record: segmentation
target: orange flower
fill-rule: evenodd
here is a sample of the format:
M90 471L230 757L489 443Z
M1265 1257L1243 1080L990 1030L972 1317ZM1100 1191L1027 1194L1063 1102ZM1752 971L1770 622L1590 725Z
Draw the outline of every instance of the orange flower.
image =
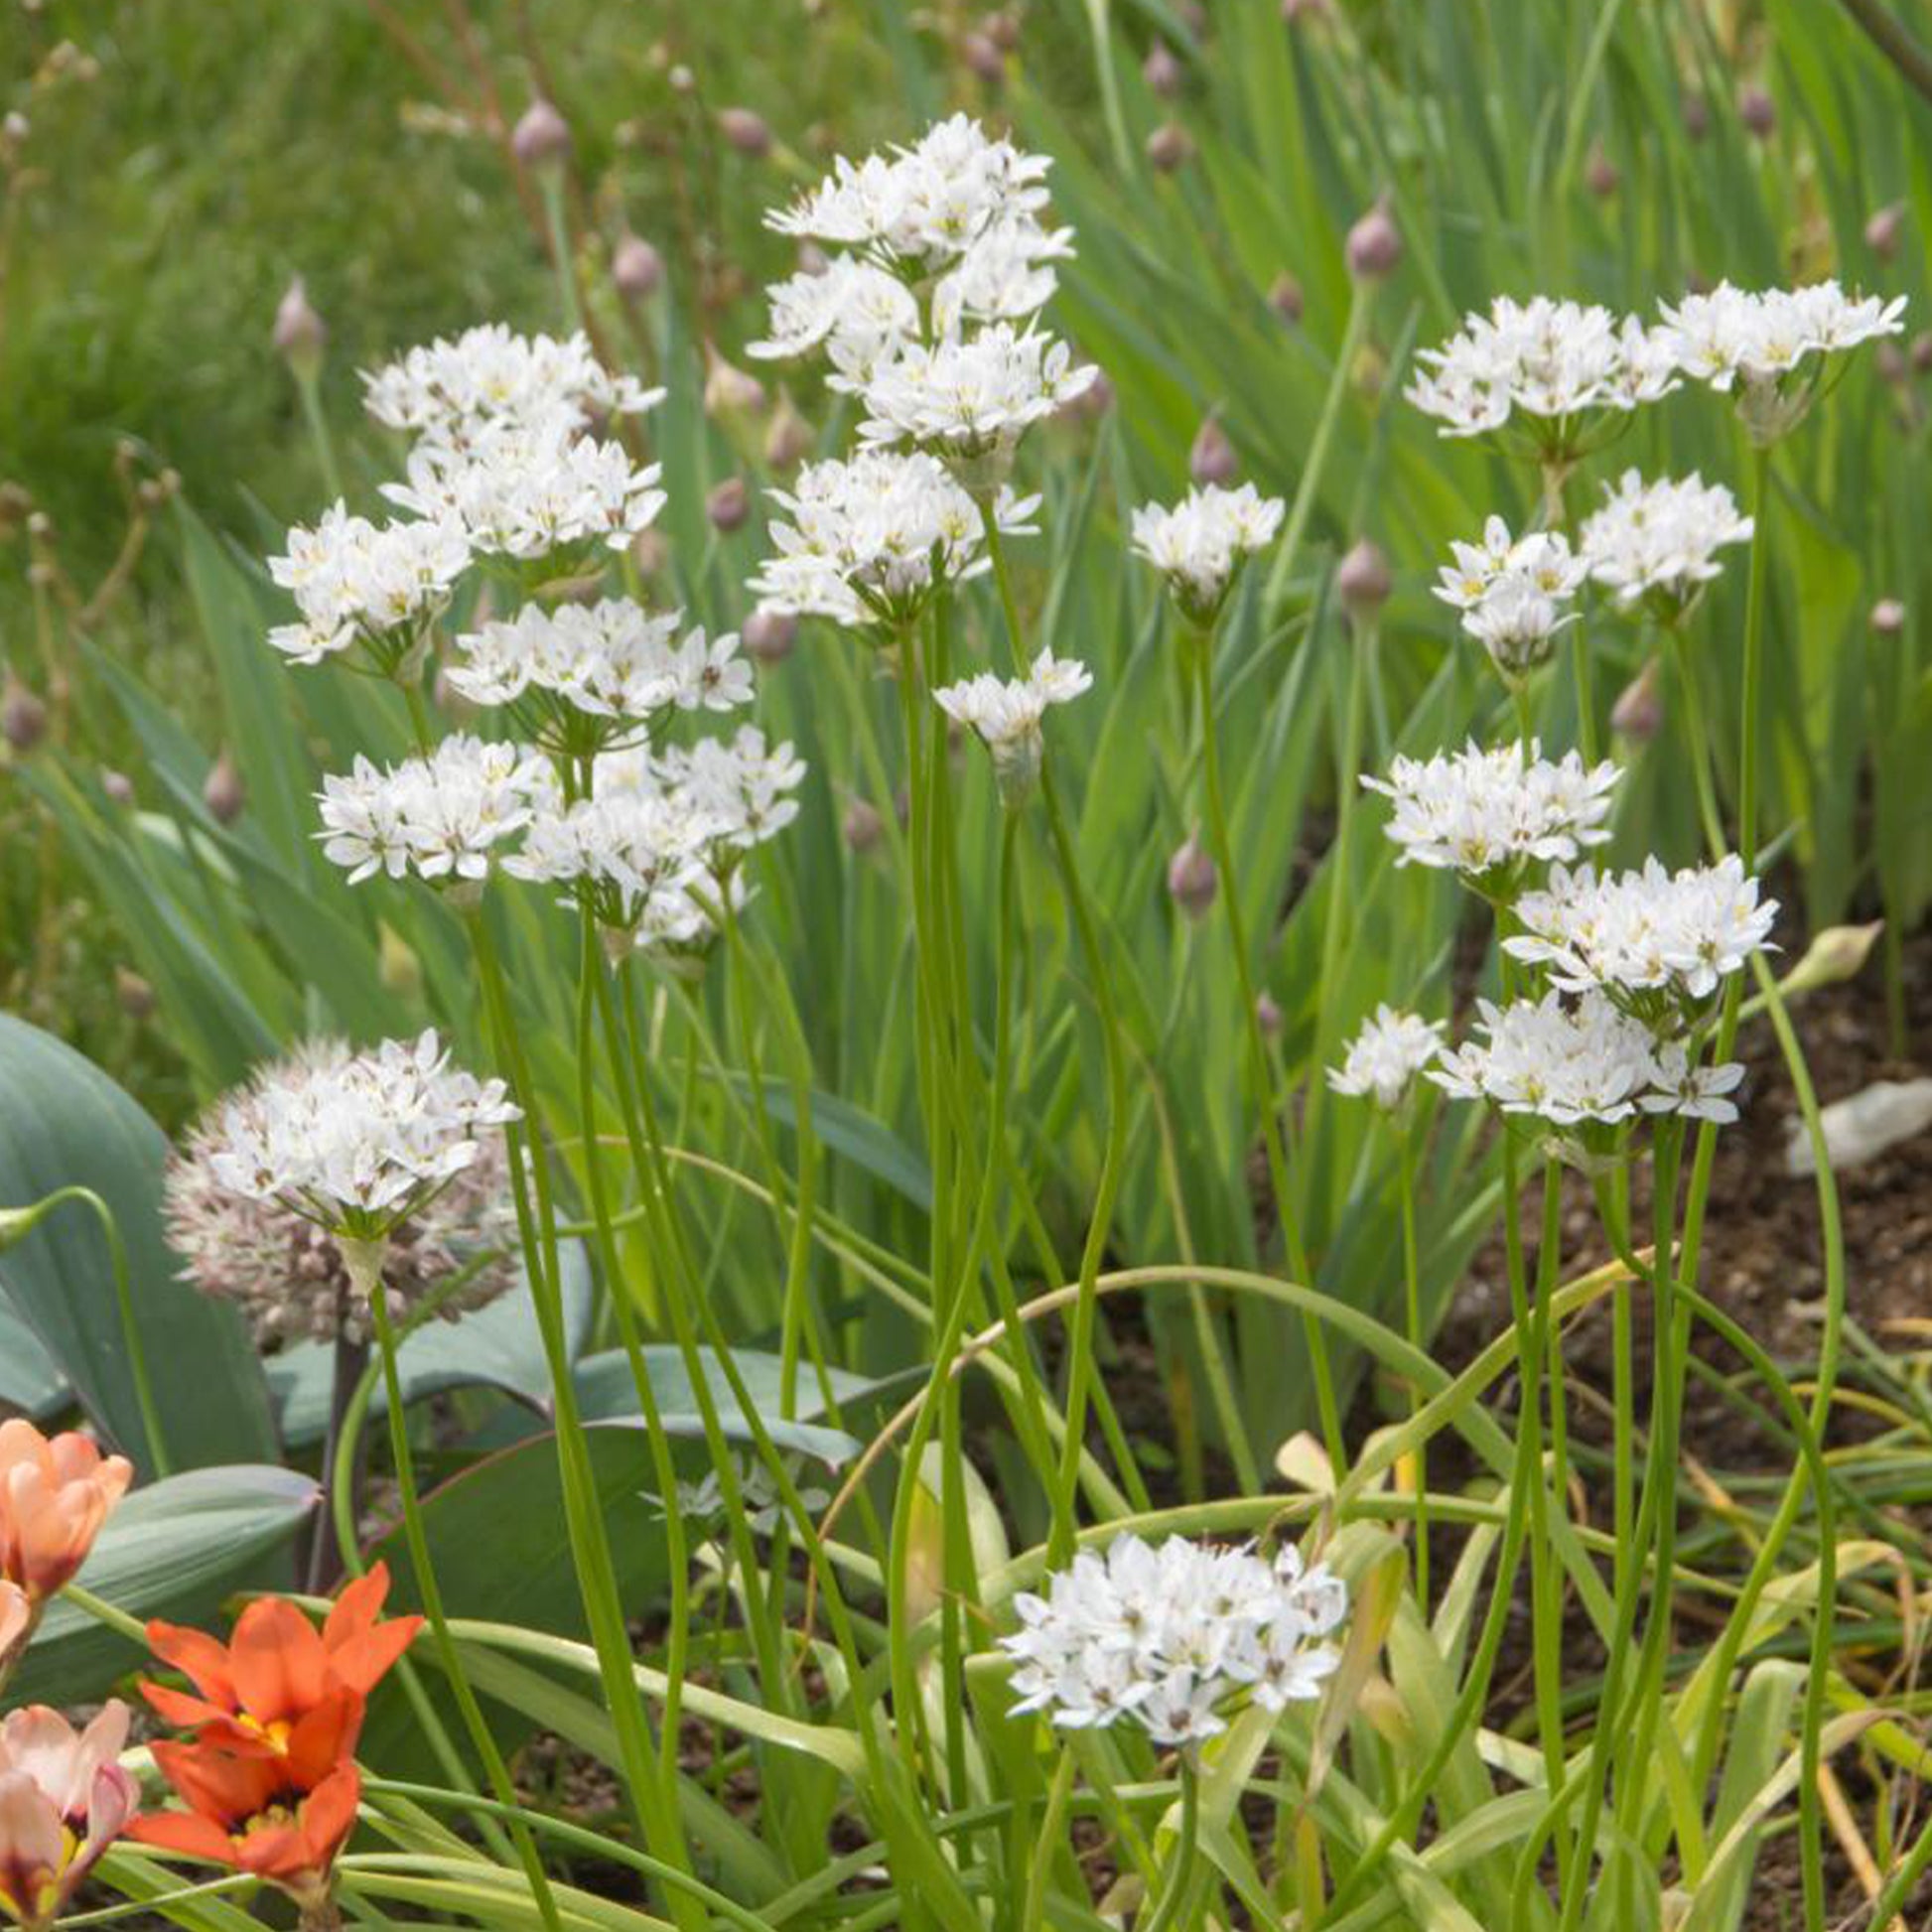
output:
M352 1762L341 1762L310 1789L291 1783L286 1766L267 1756L244 1756L208 1744L161 1741L151 1746L156 1765L190 1809L147 1814L133 1822L128 1834L136 1841L250 1872L285 1889L305 1908L320 1904L330 1893L334 1862L354 1827L360 1777Z
M154 1710L169 1723L197 1733L198 1741L233 1756L276 1760L287 1780L303 1791L313 1789L341 1762L352 1756L367 1695L412 1641L423 1620L415 1615L377 1621L390 1583L386 1566L380 1564L344 1590L319 1632L296 1606L276 1596L259 1599L243 1609L227 1646L202 1631L155 1621L148 1624L148 1642L158 1658L189 1676L199 1697L144 1680L139 1688Z
M128 1707L113 1700L79 1733L58 1713L42 1705L15 1710L0 1725L0 1910L32 1932L51 1926L99 1857L127 1826L139 1795L134 1780L117 1762L128 1730Z
M84 1561L105 1518L128 1487L134 1470L125 1456L103 1456L93 1441L76 1432L47 1438L29 1422L16 1418L0 1424L0 1577L20 1586L35 1608L70 1581Z

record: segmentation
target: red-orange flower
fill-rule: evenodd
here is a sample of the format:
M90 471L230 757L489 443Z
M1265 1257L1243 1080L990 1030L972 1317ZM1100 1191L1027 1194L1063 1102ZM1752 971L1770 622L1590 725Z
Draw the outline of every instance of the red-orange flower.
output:
M146 1814L132 1822L128 1835L140 1842L248 1871L285 1889L306 1907L328 1897L335 1861L353 1828L360 1787L356 1766L345 1760L308 1790L291 1783L288 1767L269 1756L239 1754L207 1744L161 1741L151 1746L155 1763L190 1809Z
M368 1693L413 1640L423 1620L415 1615L377 1620L390 1584L385 1565L345 1588L319 1632L296 1606L276 1596L259 1599L243 1609L227 1646L202 1631L155 1621L147 1627L153 1653L191 1678L199 1697L144 1680L139 1689L161 1717L228 1755L275 1760L288 1782L305 1791L316 1787L337 1764L352 1756Z
M128 1460L120 1455L103 1456L94 1442L77 1432L47 1438L27 1420L14 1418L0 1424L0 1576L21 1587L34 1608L61 1589L80 1569L104 1520L129 1485L134 1470Z

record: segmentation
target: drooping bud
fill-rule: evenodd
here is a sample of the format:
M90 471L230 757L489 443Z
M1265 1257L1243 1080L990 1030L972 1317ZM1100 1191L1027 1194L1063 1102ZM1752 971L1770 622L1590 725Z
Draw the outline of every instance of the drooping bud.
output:
M1887 597L1875 602L1868 616L1869 626L1877 634L1888 637L1896 635L1903 629L1907 615L1905 605L1899 599Z
M1895 202L1878 209L1868 219L1863 232L1865 243L1881 261L1891 261L1897 252L1908 209L1903 202Z
M788 390L782 387L766 431L763 448L765 462L773 471L788 472L800 463L811 451L815 438L812 428L793 403Z
M730 534L743 527L751 511L750 491L743 478L734 476L726 479L713 487L706 497L706 513L713 526L722 533Z
M1164 41L1156 40L1143 63L1143 77L1150 89L1160 97L1170 99L1179 93L1184 77L1184 70L1179 61Z
M773 144L769 126L755 110L741 106L733 106L720 109L717 118L720 131L729 145L739 153L755 159L762 159L770 153Z
M1170 896L1188 918L1198 920L1204 917L1213 904L1218 894L1218 873L1212 858L1200 842L1197 833L1190 832L1187 838L1173 854L1169 863L1167 880Z
M272 329L272 344L301 382L312 382L319 374L327 340L326 324L307 298L305 279L299 275L293 278L278 305Z
M1634 744L1648 743L1656 737L1663 724L1663 697L1661 685L1661 659L1653 653L1619 695L1612 708L1610 719L1612 731Z
M127 1016L138 1021L148 1019L155 1011L156 999L153 987L140 975L123 966L116 966L114 974L115 995L118 1005Z
M1360 282L1376 283L1386 279L1401 262L1403 251L1402 237L1389 208L1387 198L1383 197L1352 225L1345 240L1345 258L1350 275Z
M1281 1035L1285 1023L1282 1008L1265 989L1256 996L1256 1021L1264 1036L1273 1039Z
M1882 919L1860 925L1842 925L1826 928L1815 935L1805 953L1780 983L1781 991L1795 993L1850 980L1861 971L1885 927Z
M741 639L746 649L760 662L768 665L781 662L790 655L795 645L798 620L790 613L767 608L759 608L752 612L741 626Z
M1913 338L1910 346L1909 357L1913 371L1922 376L1932 372L1932 332L1923 332Z
M15 753L25 756L37 748L46 737L49 717L46 704L9 670L4 688L0 693L0 734Z
M1211 413L1202 419L1189 451L1189 475L1196 485L1227 485L1233 483L1240 471L1237 453L1217 417Z
M539 95L523 113L512 130L510 146L516 160L527 167L539 168L561 164L568 155L572 144L569 126L555 105Z
M1281 271L1271 285L1268 295L1269 305L1283 322L1291 326L1299 325L1304 318L1305 300L1302 283L1288 271Z
M706 414L714 419L756 413L765 406L766 394L762 383L747 371L733 364L708 342L705 346L707 373L703 399Z
M983 32L969 32L960 41L960 56L967 69L980 80L990 86L997 86L1004 82L1006 75L1005 57L997 44Z
M231 825L241 816L246 804L246 786L228 747L223 745L215 761L207 774L203 789L203 800L210 815L222 826Z
M1620 174L1608 157L1600 142L1592 143L1585 168L1585 183L1590 194L1599 200L1607 200L1615 195L1620 185Z
M1737 108L1740 120L1747 131L1760 140L1768 139L1775 130L1777 121L1777 109L1771 96L1762 86L1752 83L1741 88L1737 97Z
M612 276L615 286L625 299L634 303L647 299L661 286L664 270L662 258L657 249L636 234L625 233L619 242L612 256Z
M841 830L845 843L856 854L863 856L877 849L884 834L884 822L878 810L864 799L855 797L849 803L842 817Z
M1393 589L1392 574L1386 557L1379 547L1369 539L1361 538L1345 553L1336 570L1336 590L1345 612L1357 626L1373 623Z
M1156 127L1149 135L1146 144L1148 162L1160 173L1173 173L1191 158L1194 148L1193 140L1185 128L1175 121L1169 120Z
M133 785L127 775L113 768L104 767L100 770L98 779L103 795L114 805L124 809L134 804L135 794Z

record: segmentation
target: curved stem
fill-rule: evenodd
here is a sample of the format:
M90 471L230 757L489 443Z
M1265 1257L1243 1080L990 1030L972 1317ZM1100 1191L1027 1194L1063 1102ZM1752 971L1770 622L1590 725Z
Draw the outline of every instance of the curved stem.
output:
M1176 1853L1163 1894L1144 1926L1137 1925L1136 1932L1167 1932L1182 1923L1179 1917L1191 1889L1196 1862L1199 1819L1199 1774L1184 1751L1179 1762L1180 1815Z

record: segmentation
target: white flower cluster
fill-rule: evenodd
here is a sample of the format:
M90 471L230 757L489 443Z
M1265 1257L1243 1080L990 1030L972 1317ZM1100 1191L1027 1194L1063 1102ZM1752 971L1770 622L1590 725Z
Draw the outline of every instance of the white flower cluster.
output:
M1613 591L1619 604L1627 606L1652 596L1681 612L1704 584L1721 573L1715 553L1724 546L1750 541L1754 528L1753 518L1740 514L1731 493L1723 484L1706 485L1699 476L1645 483L1634 469L1626 471L1615 485L1605 484L1605 502L1584 521L1579 547L1589 578Z
M448 667L449 684L475 704L519 707L533 737L550 752L593 750L643 729L667 711L728 711L750 701L754 690L751 666L737 654L738 639L730 634L708 639L701 628L692 628L678 641L682 613L652 615L627 598L614 598L593 605L525 606L513 620L494 621L457 640L463 658Z
M732 858L769 839L798 816L797 792L808 768L787 740L771 747L758 727L744 726L732 740L706 739L686 747L670 747L652 759L655 783L667 792L684 797L719 826L707 863L714 875L730 870ZM600 761L599 782L617 781L608 761Z
M1676 387L1677 338L1669 329L1649 329L1634 315L1618 319L1603 307L1538 297L1524 304L1500 296L1486 315L1467 315L1461 330L1439 347L1418 353L1423 366L1406 393L1409 401L1440 421L1444 435L1472 436L1499 430L1517 414L1531 419L1529 427L1539 439L1570 440L1579 419L1606 412L1626 412Z
M1370 1097L1384 1112L1396 1112L1410 1093L1418 1075L1430 1067L1443 1051L1443 1023L1396 1010L1383 1002L1346 1049L1342 1066L1327 1069L1327 1083L1334 1092L1350 1097Z
M1609 794L1620 773L1612 760L1587 767L1574 750L1555 762L1542 758L1538 743L1483 750L1472 742L1460 753L1435 756L1425 761L1398 756L1386 780L1364 776L1362 784L1391 798L1394 809L1387 833L1402 849L1398 862L1455 871L1473 882L1485 882L1526 861L1572 861L1582 849L1605 841Z
M801 616L823 616L850 626L906 624L920 613L937 580L962 583L988 570L981 519L974 501L934 457L924 453L866 448L849 460L831 460L803 467L791 490L771 493L789 521L774 520L769 530L776 550L750 584L764 608ZM1029 534L1038 497L1020 498L1002 487L994 511L1005 534Z
M1480 543L1451 542L1452 563L1441 571L1436 595L1460 611L1463 631L1483 644L1505 681L1517 682L1549 657L1557 631L1575 619L1566 610L1587 577L1587 568L1560 531L1532 531L1516 539L1499 516L1488 517Z
M1067 346L1037 329L1035 319L1056 286L1052 262L1070 253L1070 233L1043 227L1045 157L1028 155L961 114L932 127L918 143L853 163L840 157L831 175L792 207L766 217L779 232L851 249L818 272L797 275L772 287L770 336L751 348L756 356L787 356L822 347L831 363L831 385L859 396L866 408L861 435L879 443L908 443L961 459L1009 451L1023 430L1085 391L1098 371L1074 364Z
M415 1042L387 1041L372 1052L348 1057L325 1056L279 1064L222 1109L206 1142L206 1160L218 1184L250 1199L280 1201L336 1231L366 1239L385 1234L483 1155L482 1136L520 1117L499 1080L482 1081L451 1065L435 1034L427 1031Z
M384 770L359 754L349 774L326 776L318 798L326 857L348 870L351 884L381 873L394 880L411 873L428 882L480 884L486 877L493 851L529 824L537 802L554 790L554 780L544 762L524 747L456 734L442 741L431 753Z
M446 608L452 588L471 562L463 529L444 517L377 526L337 502L313 529L296 527L289 532L287 554L268 560L271 578L295 597L300 621L273 626L268 642L298 663L313 665L361 643L386 665L397 663L415 646L422 626Z
M933 691L933 699L952 720L975 731L989 750L1002 787L1010 796L1022 794L1037 774L1042 752L1041 725L1050 706L1068 703L1092 687L1091 673L1081 660L1054 658L1049 647L1038 652L1025 679L1004 680L988 672Z
M1735 386L1774 383L1811 356L1851 348L1868 340L1901 332L1907 298L1849 297L1835 280L1795 288L1745 292L1725 281L1708 293L1689 295L1676 305L1663 305L1664 332L1673 360L1687 373L1723 392Z
M1102 1554L1085 1550L1051 1579L1045 1595L1020 1594L1014 1603L1022 1626L1000 1644L1018 1662L1012 1678L1019 1712L1046 1711L1061 1728L1101 1728L1128 1718L1162 1745L1191 1747L1224 1730L1234 1711L1250 1701L1276 1713L1292 1701L1314 1700L1339 1661L1337 1650L1322 1642L1347 1615L1347 1588L1323 1565L1305 1570L1299 1552L1289 1546L1271 1564L1249 1549L1219 1549L1175 1537L1156 1547L1125 1533Z
M1670 873L1653 856L1640 871L1598 877L1591 866L1553 868L1547 889L1524 893L1515 902L1515 917L1525 930L1503 939L1504 949L1517 958L1547 967L1551 986L1570 992L1600 991L1620 1001L1632 994L1663 992L1682 1002L1704 1002L1754 953L1767 947L1778 901L1760 900L1758 880L1745 876L1741 860L1733 853L1717 864Z
M1727 1098L1742 1079L1741 1064L1701 1066L1685 1040L1659 1037L1600 992L1587 992L1572 1006L1555 987L1537 1001L1523 1000L1501 1009L1481 1000L1476 1032L1484 1037L1446 1051L1428 1076L1455 1097L1485 1100L1505 1113L1533 1116L1554 1126L1614 1125L1644 1114L1673 1114L1723 1123L1736 1119L1736 1106Z
M1241 563L1273 542L1283 521L1284 506L1280 499L1261 497L1251 483L1231 489L1212 484L1194 488L1181 501L1170 507L1152 503L1135 508L1132 520L1133 549L1164 575L1178 605L1197 622L1209 621L1218 610Z

